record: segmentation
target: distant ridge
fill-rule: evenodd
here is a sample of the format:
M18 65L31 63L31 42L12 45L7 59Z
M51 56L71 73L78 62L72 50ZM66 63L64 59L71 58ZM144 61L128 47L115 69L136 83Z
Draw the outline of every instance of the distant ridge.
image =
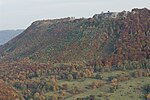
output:
M0 45L2 45L9 41L10 40L18 35L24 31L24 29L18 29L16 30L0 30Z

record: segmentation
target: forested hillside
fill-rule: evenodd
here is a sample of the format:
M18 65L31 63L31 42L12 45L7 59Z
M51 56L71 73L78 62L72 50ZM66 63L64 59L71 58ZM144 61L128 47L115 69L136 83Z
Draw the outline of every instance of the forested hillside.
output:
M52 20L44 20L35 22L30 26L21 34L0 48L2 57L7 59L11 58L15 59L20 58L29 57L34 60L38 60L45 62L49 61L56 62L80 61L85 61L101 59L106 59L112 64L120 64L126 60L139 61L146 59L149 59L150 54L149 49L150 44L149 40L150 34L150 11L145 8L143 9L134 9L130 12L124 11L116 14L116 13L111 12L94 15L92 18L85 19L85 18L80 19L68 18Z
M0 47L0 79L14 87L20 93L21 93L26 100L32 99L37 100L58 100L76 100L96 100L94 98L99 98L97 100L109 100L106 98L115 98L110 100L120 100L122 99L116 99L116 96L122 98L122 97L127 98L126 97L130 100L142 98L148 98L149 92L142 92L145 90L142 90L144 85L148 85L149 81L150 73L150 10L146 8L141 9L132 9L132 11L112 12L97 14L90 18L84 18L76 19L72 17L50 20L42 20L33 22L25 31L7 43ZM121 91L126 88L125 92ZM130 90L131 87L133 91ZM98 93L101 91L103 93Z

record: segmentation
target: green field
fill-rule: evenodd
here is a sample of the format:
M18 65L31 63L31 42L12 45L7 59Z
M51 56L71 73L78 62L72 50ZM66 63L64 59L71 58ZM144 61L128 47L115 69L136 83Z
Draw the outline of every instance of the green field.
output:
M66 80L59 80L58 83L61 87L62 84L68 84L68 88L71 89L74 85L78 87L80 89L84 91L84 92L76 94L74 94L74 95L68 92L67 91L65 97L64 95L65 100L76 100L78 98L85 98L91 95L94 95L96 100L143 100L145 99L145 95L143 91L143 86L144 86L150 83L150 77L142 77L134 78L132 77L131 79L124 81L118 82L118 86L117 89L113 89L113 92L112 89L111 91L112 87L111 81L108 81L109 77L114 76L125 76L129 75L129 74L134 71L111 71L113 72L109 72L101 73L102 77L103 76L102 80L98 80L92 77L93 78L87 78L84 80L78 79L70 81ZM103 85L95 89L91 89L90 86L92 83L93 82L99 82L103 83ZM46 98L48 96L54 95L53 94L58 92L58 91L56 92L49 92L45 94ZM86 100L88 100L87 98Z

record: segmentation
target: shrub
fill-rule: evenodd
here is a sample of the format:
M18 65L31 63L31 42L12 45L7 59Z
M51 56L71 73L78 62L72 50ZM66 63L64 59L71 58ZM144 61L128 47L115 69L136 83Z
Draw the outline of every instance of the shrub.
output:
M101 74L97 73L95 77L97 79L103 80L101 79L103 78Z

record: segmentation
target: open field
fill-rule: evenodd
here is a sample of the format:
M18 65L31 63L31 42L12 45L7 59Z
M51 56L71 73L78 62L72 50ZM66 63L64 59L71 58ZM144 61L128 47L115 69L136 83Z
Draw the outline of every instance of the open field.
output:
M120 82L118 82L118 87L112 91L112 87L111 80L109 83L108 78L112 76L117 76L121 75L125 76L126 75L130 75L128 74L134 71L115 71L111 72L107 72L103 73L100 74L104 77L103 78L102 80L98 80L93 78L87 78L83 81L79 79L70 81L64 80L59 80L58 84L60 85L64 84L68 84L68 88L72 88L74 85L78 87L78 88L83 90L84 92L77 94L72 95L68 91L65 96L64 95L65 100L76 100L78 98L84 98L89 96L90 95L94 95L96 100L143 100L145 99L145 95L143 91L143 86L144 86L150 83L150 77L146 77L132 78L128 80ZM94 82L100 82L104 84L98 88L94 89L91 89L89 86ZM46 96L50 96L56 92L50 92L46 94L44 95Z

